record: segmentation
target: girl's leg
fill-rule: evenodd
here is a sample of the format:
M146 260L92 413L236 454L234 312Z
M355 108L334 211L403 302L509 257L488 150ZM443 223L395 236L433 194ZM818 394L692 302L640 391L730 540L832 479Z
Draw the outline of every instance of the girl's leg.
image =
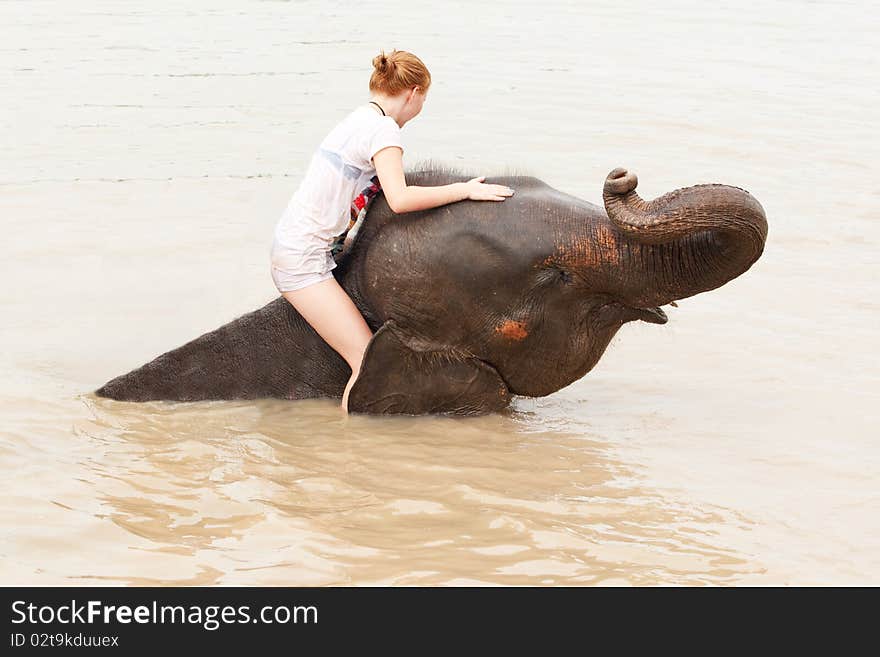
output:
M372 336L372 332L352 300L333 277L302 289L281 293L326 342L344 358L351 368L352 373L343 393L341 408L347 412L348 395L351 387L358 376L364 352Z

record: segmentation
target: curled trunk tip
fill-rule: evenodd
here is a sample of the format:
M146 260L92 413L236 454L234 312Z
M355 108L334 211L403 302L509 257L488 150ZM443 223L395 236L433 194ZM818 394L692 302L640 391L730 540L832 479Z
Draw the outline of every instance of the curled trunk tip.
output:
M624 195L629 193L636 189L638 182L637 175L622 167L617 167L609 173L605 180L604 189L604 194Z

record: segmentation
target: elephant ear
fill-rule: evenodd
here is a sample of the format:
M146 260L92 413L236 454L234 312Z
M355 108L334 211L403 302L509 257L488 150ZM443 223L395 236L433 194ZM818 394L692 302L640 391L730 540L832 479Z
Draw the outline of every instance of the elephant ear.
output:
M435 414L477 415L500 411L510 403L511 393L495 368L478 358L458 355L447 349L413 348L413 341L390 319L374 335L365 351L360 373L349 393L348 411L358 413L387 414Z

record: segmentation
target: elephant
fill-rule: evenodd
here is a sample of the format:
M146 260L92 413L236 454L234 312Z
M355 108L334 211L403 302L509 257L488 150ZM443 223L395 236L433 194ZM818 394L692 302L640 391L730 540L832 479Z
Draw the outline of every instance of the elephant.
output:
M426 210L395 215L381 192L374 198L356 237L338 258L334 276L354 301L373 332L347 403L349 413L477 415L502 411L515 396L538 397L551 394L581 378L593 368L622 324L636 320L663 325L668 319L661 306L717 288L747 271L763 252L768 226L762 205L745 189L721 184L705 184L679 189L647 202L638 195L636 174L618 167L607 176L603 190L604 209L525 175L497 176L492 181L514 188L516 194L501 202L462 201ZM131 401L277 398L290 400L341 397L352 370L281 295L273 301L109 381L95 392L98 396ZM406 172L407 184L427 186L467 180L472 176L454 168L435 164Z

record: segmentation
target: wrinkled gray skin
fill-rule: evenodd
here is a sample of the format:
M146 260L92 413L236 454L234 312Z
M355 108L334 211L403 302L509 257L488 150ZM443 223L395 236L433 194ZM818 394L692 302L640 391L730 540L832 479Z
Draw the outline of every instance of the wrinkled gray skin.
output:
M381 193L373 202L360 232L333 272L376 333L366 351L362 370L349 396L351 412L480 414L504 409L513 395L546 396L579 379L592 369L621 325L637 319L655 323L668 321L659 306L719 287L746 271L762 253L767 233L766 219L760 203L745 190L723 185L700 185L672 192L647 203L636 194L636 176L618 168L609 174L603 190L605 209L554 189L534 177L516 176L490 178L517 191L504 202L464 201L425 211L394 215ZM325 343L282 296L272 302L107 383L95 393L123 401L340 397L351 371L343 359ZM471 178L469 174L436 168L406 173L408 185L437 185Z

